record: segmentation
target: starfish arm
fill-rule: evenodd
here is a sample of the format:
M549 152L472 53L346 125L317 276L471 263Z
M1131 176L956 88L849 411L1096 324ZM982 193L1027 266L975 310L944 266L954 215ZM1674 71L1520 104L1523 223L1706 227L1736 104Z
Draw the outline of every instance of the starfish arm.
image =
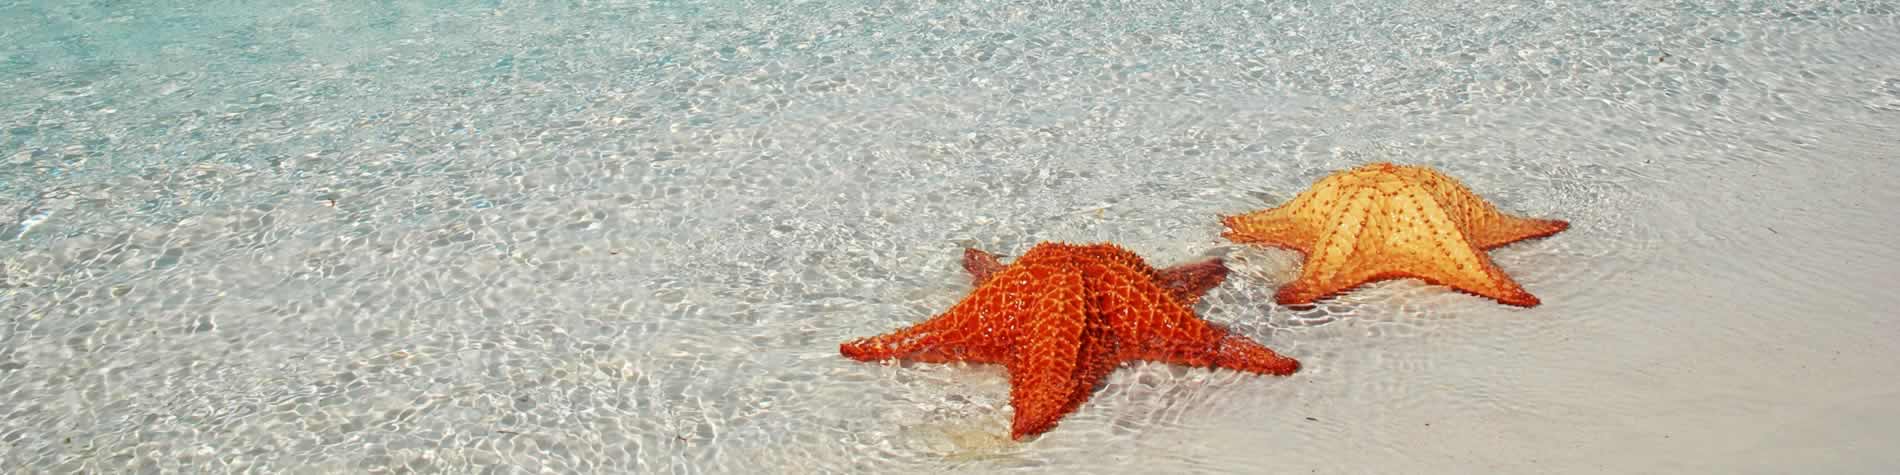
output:
M1219 286L1227 277L1229 270L1218 257L1199 262L1174 266L1159 271L1160 279L1169 290L1186 305L1192 306L1204 295L1213 288Z
M1422 190L1395 195L1391 207L1420 210L1393 224L1388 253L1394 257L1376 273L1387 273L1397 269L1414 269L1410 273L1429 283L1443 285L1465 292L1494 299L1505 304L1529 307L1541 303L1494 264L1483 249L1483 235L1467 235L1455 227L1455 218L1443 207L1426 205L1432 198ZM1528 225L1535 224L1529 220L1520 220Z
M1017 440L1049 430L1065 415L1078 406L1086 393L1078 394L1076 377L1084 361L1080 352L1086 324L1085 305L1081 275L1076 272L1064 270L1047 273L1033 303L1020 322L1012 356L1007 363L1011 387L1011 405L1014 409L1011 438Z
M1307 235L1303 233L1304 229L1287 206L1294 205L1290 203L1283 207L1237 215L1227 215L1219 216L1220 220L1226 228L1222 233L1222 237L1234 242L1280 247L1306 253L1311 251L1314 241Z
M995 255L975 248L965 248L963 260L963 267L971 276L974 285L980 286L984 283L993 275L1005 267Z
M934 363L960 361L975 363L1005 363L1009 349L1006 344L996 344L985 336L998 331L1008 331L1015 319L1013 303L1021 291L1005 286L982 286L948 311L923 322L886 334L849 341L840 345L840 351L846 357L861 361L896 359Z
M1565 220L1526 218L1499 213L1491 223L1473 231L1473 239L1483 249L1491 249L1519 241L1550 236L1568 229L1569 223Z
M1471 239L1480 249L1491 249L1522 240L1545 237L1566 230L1569 224L1564 220L1524 218L1505 213L1457 180L1437 170L1420 167L1394 168L1398 174L1411 178L1410 182L1423 189L1431 201L1454 207L1454 219L1460 228L1468 231Z
M1121 287L1109 287L1117 282L1101 278L1093 299L1120 344L1121 359L1140 360L1207 368L1225 368L1261 374L1284 375L1297 371L1300 366L1296 360L1282 356L1259 344L1199 318L1188 307L1164 301L1163 289L1139 283L1128 283Z
M1114 342L1115 364L1127 359L1153 361L1199 367L1218 367L1263 374L1285 375L1297 371L1300 364L1247 339L1230 334L1225 328L1211 324L1195 315L1191 308L1172 299L1172 290L1163 286L1164 281L1131 280L1119 276L1138 275L1128 272L1128 263L1102 262L1088 270L1091 311L1097 315L1092 320L1101 322Z
M1376 243L1362 240L1367 231L1371 209L1375 205L1369 197L1374 190L1357 190L1352 192L1342 204L1340 212L1332 214L1302 265L1299 276L1276 291L1276 302L1285 305L1309 304L1318 299L1355 287L1365 282L1355 275L1369 273L1362 269L1364 263L1378 261L1367 257L1377 252Z
M1274 300L1277 304L1295 306L1312 304L1321 298L1327 297L1350 289L1364 283L1362 282L1352 285L1331 285L1315 280L1301 278L1282 286L1275 292Z
M1451 215L1442 207L1425 205L1430 198L1422 193L1401 193L1392 197L1392 207L1399 209L1414 209L1418 212L1404 215L1390 226L1381 259L1375 259L1383 265L1362 270L1363 274L1355 277L1370 280L1388 277L1414 277L1436 285L1444 285L1457 290L1494 299L1506 304L1535 307L1539 301L1497 267L1474 240L1459 232Z
M1175 340L1143 352L1137 359L1185 366L1209 368L1222 368L1251 373L1282 376L1296 373L1301 367L1301 363L1295 359L1284 356L1252 340L1211 324L1201 323L1200 328L1182 332L1193 337L1187 340Z
M999 363L1002 358L998 352L972 343L964 338L958 330L963 327L954 314L947 313L921 323L886 334L849 341L840 345L841 354L852 359L862 361L874 361L892 359L936 363L960 361L975 363Z

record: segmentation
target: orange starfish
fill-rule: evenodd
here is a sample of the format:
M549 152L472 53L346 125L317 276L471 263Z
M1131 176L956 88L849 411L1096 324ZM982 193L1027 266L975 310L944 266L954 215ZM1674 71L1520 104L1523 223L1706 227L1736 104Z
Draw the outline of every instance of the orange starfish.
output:
M925 362L967 362L1005 365L1009 373L1014 417L1010 436L1016 440L1046 432L1067 414L1079 407L1114 368L1127 361L1144 360L1200 367L1218 367L1263 374L1286 375L1297 371L1300 363L1197 317L1191 308L1192 302L1224 280L1227 270L1218 258L1156 271L1132 252L1111 244L1040 243L1007 267L990 253L966 248L964 263L976 286L971 294L945 312L916 325L887 334L843 343L839 349L844 356L861 361L900 359Z
M1275 301L1287 305L1309 304L1315 300L1371 282L1399 278L1414 278L1517 306L1532 307L1541 302L1493 264L1485 251L1514 242L1553 235L1568 228L1567 221L1523 218L1504 214L1456 180L1428 167L1400 166L1381 162L1331 174L1280 207L1236 216L1220 216L1227 229L1222 236L1235 242L1292 248L1306 255L1300 277L1278 290Z

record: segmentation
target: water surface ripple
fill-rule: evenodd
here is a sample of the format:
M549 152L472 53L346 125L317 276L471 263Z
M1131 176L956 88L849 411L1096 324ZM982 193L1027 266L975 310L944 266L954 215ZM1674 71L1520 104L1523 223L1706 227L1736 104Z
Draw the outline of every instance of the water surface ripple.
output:
M0 466L22 473L178 472L817 473L853 472L1880 473L1899 465L1900 341L1893 338L1900 200L1900 11L1887 2L1283 2L1056 4L813 2L44 2L0 1ZM1196 310L1307 364L1297 376L1270 378L1151 364L1129 364L1055 430L1025 444L1008 442L1008 382L996 366L855 363L837 355L837 343L928 318L970 290L958 260L965 245L1016 256L1043 240L1115 241L1162 265L1221 255L1236 270ZM1571 220L1569 232L1496 250L1491 257L1546 303L1521 310L1407 280L1378 283L1306 310L1273 305L1273 287L1297 272L1297 255L1222 242L1214 216L1277 205L1329 172L1375 159L1438 166L1511 213Z

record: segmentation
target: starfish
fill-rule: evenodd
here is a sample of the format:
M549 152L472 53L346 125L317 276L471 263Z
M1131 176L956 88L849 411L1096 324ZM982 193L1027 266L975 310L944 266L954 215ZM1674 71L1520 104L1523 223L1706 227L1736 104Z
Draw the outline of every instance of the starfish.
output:
M926 321L882 335L841 343L841 354L861 362L894 359L934 363L957 362L1004 365L1010 377L1013 441L1044 433L1081 405L1118 365L1130 361L1148 361L1276 375L1293 374L1301 364L1257 343L1197 317L1190 305L1223 281L1228 271L1218 258L1157 270L1133 253L1112 244L1040 243L1012 263L1004 266L996 256L973 248L965 250L964 265L976 287L962 301Z
M1523 308L1539 305L1541 301L1499 269L1485 251L1518 241L1549 236L1569 228L1564 220L1522 218L1500 212L1457 180L1431 168L1378 162L1334 173L1277 208L1220 218L1227 229L1222 236L1234 242L1290 248L1306 255L1299 277L1276 292L1276 301L1284 305L1301 305L1372 282L1400 278L1414 278Z

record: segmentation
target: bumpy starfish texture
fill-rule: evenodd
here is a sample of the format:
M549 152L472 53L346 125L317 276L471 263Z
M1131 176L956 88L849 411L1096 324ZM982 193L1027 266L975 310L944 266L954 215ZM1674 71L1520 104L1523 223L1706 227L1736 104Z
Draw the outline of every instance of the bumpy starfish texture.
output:
M1334 173L1277 208L1220 218L1227 229L1222 236L1234 242L1290 248L1306 255L1299 277L1276 292L1276 301L1284 305L1303 305L1375 281L1400 278L1416 278L1511 305L1531 307L1541 302L1493 264L1485 251L1514 242L1553 235L1568 228L1566 220L1523 218L1502 213L1453 178L1425 166L1398 166L1380 162Z
M1218 258L1157 271L1131 252L1111 244L1040 243L1008 266L992 254L966 248L963 264L976 286L971 294L945 312L923 322L886 334L842 343L841 354L859 361L898 359L925 362L963 362L1005 365L1010 378L1013 415L1011 438L1017 440L1046 432L1085 401L1113 369L1128 361L1148 361L1276 375L1289 375L1299 370L1299 362L1196 316L1190 305L1224 280L1227 270Z

